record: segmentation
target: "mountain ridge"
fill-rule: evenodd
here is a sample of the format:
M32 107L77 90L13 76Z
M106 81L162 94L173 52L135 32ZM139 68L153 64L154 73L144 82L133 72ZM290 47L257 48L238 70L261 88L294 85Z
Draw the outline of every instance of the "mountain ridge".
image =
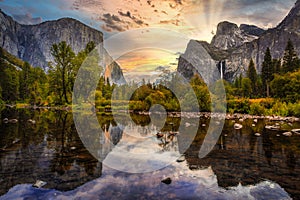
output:
M265 50L269 47L271 51L272 57L276 59L282 58L286 45L289 39L293 42L297 55L300 55L300 0L297 1L286 17L275 27L264 31L260 36L256 38L251 41L244 42L239 45L232 45L229 49L228 46L224 40L216 44L214 39L210 44L206 42L202 41L197 41L202 44L202 45L215 61L217 66L220 61L225 61L226 63L225 72L224 76L228 81L232 82L237 77L241 74L245 75L247 71L250 60L253 59L256 69L259 74L261 73L262 63L264 58ZM227 30L227 34L225 38L229 39L232 32ZM177 71L184 71L182 66L178 65ZM236 24L230 22L232 27L237 28ZM189 49L186 49L186 52L189 52ZM232 44L234 44L235 40ZM221 46L218 44L222 44Z
M0 46L13 55L21 59L21 60L29 62L33 66L39 66L46 70L48 69L48 63L53 62L53 58L51 54L51 48L53 44L63 41L70 45L75 53L77 53L85 48L86 44L91 41L100 46L102 55L106 63L102 63L106 68L107 73L105 74L114 82L118 84L124 84L125 80L122 72L118 64L113 61L104 48L102 44L103 42L103 33L73 18L61 18L56 20L46 21L39 24L31 25L24 25L17 22L10 16L5 13L0 9L0 20L1 24L0 29ZM106 66L107 62L111 65Z

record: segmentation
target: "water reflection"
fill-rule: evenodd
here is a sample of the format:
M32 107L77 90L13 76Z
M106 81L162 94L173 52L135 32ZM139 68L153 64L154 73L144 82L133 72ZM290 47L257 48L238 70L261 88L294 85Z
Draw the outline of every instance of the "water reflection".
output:
M252 118L241 122L237 120L227 120L224 127L223 132L213 150L203 160L197 157L208 129L209 118L194 119L187 124L184 118L177 118L167 117L165 123L161 124L162 119L159 115L155 117L131 114L131 119L121 114L116 116L106 115L98 115L98 120L104 134L98 138L87 138L102 145L100 152L108 162L115 160L117 155L121 163L124 152L135 153L147 153L152 152L158 154L165 152L175 157L184 154L184 162L176 163L166 168L152 174L138 175L131 175L124 172L113 172L99 162L86 150L75 129L71 112L55 111L4 110L1 114L0 131L0 194L7 192L9 188L21 183L33 183L39 179L47 182L46 188L54 188L60 190L70 190L92 180L91 185L106 182L108 177L114 181L122 180L125 184L117 188L132 191L125 183L134 180L132 187L146 190L148 194L155 192L145 188L148 182L162 194L157 185L163 177L172 174L177 182L173 183L176 191L164 187L164 191L168 191L167 196L176 196L178 190L187 197L195 193L186 187L197 180L203 184L208 181L210 188L222 187L226 188L240 185L255 185L264 180L274 181L282 187L295 199L300 195L300 166L299 162L300 148L300 136L295 134L291 137L286 137L280 134L284 131L272 131L265 128L265 124L269 122L263 118L254 124ZM189 133L193 126L200 123L196 137ZM12 124L3 122L3 118L18 119L18 123ZM232 127L236 122L241 123L244 128L237 130ZM180 123L185 124L177 135L173 135L169 133L178 131ZM158 165L149 158L145 157L149 165ZM293 128L300 128L300 123L294 123ZM133 167L128 163L122 163L126 167ZM158 132L163 133L161 137L156 136ZM143 144L144 139L151 142ZM29 122L30 118L36 123ZM254 134L259 132L261 137ZM163 157L159 162L164 162ZM189 141L193 141L191 145ZM115 194L111 193L111 197Z
M186 153L186 158L189 165L190 169L199 169L211 166L217 177L219 186L226 187L236 186L240 183L243 185L254 185L264 180L271 180L276 182L286 190L293 198L297 199L300 195L300 166L299 162L300 154L300 138L298 134L291 137L282 136L283 131L271 131L264 128L266 121L262 120L254 127L247 122L243 123L243 128L235 131L232 124L236 122L228 120L225 125L223 132L215 148L207 157L200 159L196 156L201 146L201 140L202 136L198 133L199 140L196 138L191 146ZM257 132L261 133L261 136L254 136ZM295 122L294 127L300 127Z
M10 118L16 118L19 122L15 124L5 123L1 122L0 127L1 132L0 143L0 194L4 193L13 186L20 183L33 183L37 180L42 180L47 182L46 188L55 188L61 190L70 190L88 181L101 176L102 164L92 157L82 144L75 129L71 113L61 111L49 112L23 110L17 111L13 110L9 111L4 110L1 115ZM35 123L29 123L30 119L35 121Z

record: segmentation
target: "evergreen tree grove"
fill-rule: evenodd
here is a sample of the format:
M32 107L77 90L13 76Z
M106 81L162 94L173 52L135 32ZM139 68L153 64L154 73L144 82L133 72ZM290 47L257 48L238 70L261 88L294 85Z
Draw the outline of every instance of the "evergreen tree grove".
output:
M262 83L265 93L266 96L268 96L270 95L269 88L269 84L270 82L273 78L274 71L274 67L273 65L271 53L269 48L268 47L265 53L264 60L262 64L262 69L261 73L262 79Z
M252 84L252 89L253 87L254 91L256 91L257 85L257 74L253 60L251 58L249 65L247 73L248 78L250 79Z
M299 68L299 59L297 55L291 40L289 39L287 43L287 45L285 49L283 58L282 71L283 73L292 72Z

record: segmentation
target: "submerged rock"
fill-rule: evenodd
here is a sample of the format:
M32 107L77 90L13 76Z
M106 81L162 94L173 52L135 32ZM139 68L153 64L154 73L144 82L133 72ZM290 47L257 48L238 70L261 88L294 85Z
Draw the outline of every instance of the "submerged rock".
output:
M167 185L171 184L172 181L170 177L167 178L162 180L161 182L167 184Z
M271 130L278 130L281 128L278 126L274 126L266 125L265 128Z
M10 123L17 123L19 121L16 119L11 119L7 121Z

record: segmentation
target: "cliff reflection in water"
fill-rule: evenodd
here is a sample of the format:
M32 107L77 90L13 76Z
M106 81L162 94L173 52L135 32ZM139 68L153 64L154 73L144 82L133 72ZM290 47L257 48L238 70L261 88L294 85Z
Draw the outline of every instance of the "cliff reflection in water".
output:
M36 180L42 180L47 182L46 188L53 188L61 190L69 190L77 187L88 181L92 180L101 176L102 164L92 157L82 144L75 129L71 113L60 111L39 112L39 111L32 112L28 110L10 111L6 110L2 112L2 117L19 119L17 124L4 123L2 118L0 128L1 132L0 137L0 194L4 194L10 188L17 184L24 183L35 183Z
M120 114L116 116L98 115L98 120L103 133L97 140L101 145L101 154L107 158L115 153L114 145L127 145L132 136L139 138L156 138L150 147L157 153L172 151L184 154L186 162L177 163L183 170L188 165L189 174L200 173L202 169L211 169L216 176L218 186L225 187L236 186L240 183L244 185L255 185L265 180L273 181L277 183L294 198L300 195L300 175L300 166L299 162L300 150L300 136L295 134L290 137L283 136L281 131L271 131L264 128L266 123L270 123L265 119L261 119L254 125L253 119L248 119L242 122L230 120L226 120L223 132L213 150L203 160L197 157L208 128L209 118L201 118L199 123L198 119L190 120L187 125L184 118L174 117L167 117L165 123L159 125L162 129L154 125L164 121L158 116L153 118L143 115L130 115L131 119ZM100 183L102 173L109 174L111 170L104 166L86 150L77 133L73 122L72 113L57 111L4 110L1 115L0 130L0 194L5 194L11 187L21 183L33 183L37 180L42 180L47 182L46 188L54 188L60 190L70 190L92 180ZM177 131L180 124L184 124L179 134L173 137L157 138L156 133L161 130L162 132ZM6 118L17 118L19 122L14 124L2 122ZM123 172L113 174L113 177L125 178L132 176ZM239 130L234 129L233 126L235 122L243 123L243 128ZM196 137L191 132L196 123L200 124ZM292 128L300 128L299 122L294 122ZM152 181L159 181L153 185L160 183L159 176ZM254 136L258 131L262 136ZM36 123L28 122L30 118ZM150 126L151 120L156 121ZM132 186L137 187L138 182ZM162 171L168 171L168 167ZM191 145L188 141L193 141Z

